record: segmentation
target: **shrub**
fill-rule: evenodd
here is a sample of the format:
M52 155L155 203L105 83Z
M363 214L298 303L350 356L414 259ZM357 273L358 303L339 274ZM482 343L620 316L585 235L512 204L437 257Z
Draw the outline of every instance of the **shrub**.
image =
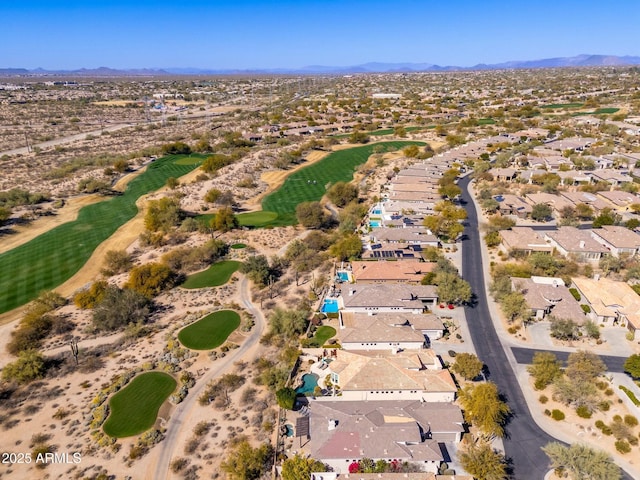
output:
M279 389L276 394L278 404L281 408L289 410L293 410L294 406L296 397L296 393L294 389L287 387Z
M565 415L562 411L557 409L553 409L551 413L551 417L555 420L557 421L561 421L565 419Z
M601 430L607 425L601 420L597 420L595 423L595 427Z
M546 404L548 401L548 397L545 395L541 395L539 398L539 402L542 404Z
M610 407L610 403L607 401L603 401L599 403L598 408L602 411L604 412L609 411Z
M604 425L601 429L602 433L607 436L613 435L612 434L612 430L608 425Z
M570 288L569 290L572 295L575 299L576 301L580 301L581 300L581 296L576 288Z
M592 414L591 410L586 406L584 405L580 405L576 410L576 414L581 418L587 418L585 419L591 418Z
M585 304L581 304L580 306L584 312L585 314L589 314L591 311L591 310L590 306Z
M635 416L628 414L626 415L625 415L623 420L626 425L630 427L634 427L638 425L638 420Z
M454 357L458 354L453 350L449 350L448 352L449 356L453 358Z
M619 440L615 442L615 447L618 452L624 454L628 453L631 451L631 447L627 441L623 440Z

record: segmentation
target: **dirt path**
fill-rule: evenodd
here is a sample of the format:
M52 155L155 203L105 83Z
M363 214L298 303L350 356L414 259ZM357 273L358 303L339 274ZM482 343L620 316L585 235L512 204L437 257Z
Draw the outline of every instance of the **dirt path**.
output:
M248 279L243 276L239 284L239 292L242 306L247 309L250 314L254 315L255 324L250 334L241 346L234 353L216 361L205 375L199 379L197 384L192 388L184 401L177 405L171 416L165 425L166 429L165 439L161 443L159 448L151 454L155 457L149 461L145 478L151 480L168 479L171 460L174 458L178 442L191 432L185 428L193 414L193 410L197 405L197 399L210 381L222 375L231 368L233 364L244 358L255 359L255 350L260 347L258 342L264 330L266 323L262 313L251 301L251 296Z

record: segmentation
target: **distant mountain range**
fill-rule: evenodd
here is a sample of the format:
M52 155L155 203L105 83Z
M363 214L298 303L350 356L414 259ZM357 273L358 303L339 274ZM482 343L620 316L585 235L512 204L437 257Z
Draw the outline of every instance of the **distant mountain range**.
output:
M93 69L65 70L45 70L40 68L32 70L21 68L0 68L0 76L67 76L90 77L143 76L198 75L301 74L346 74L369 73L393 73L457 71L513 69L614 66L640 65L640 57L634 56L590 55L585 54L572 57L562 57L525 61L513 61L495 64L478 64L471 67L443 66L427 63L387 63L373 62L351 66L333 66L311 65L300 68L248 69L207 69L185 68L145 69L115 69L104 67Z

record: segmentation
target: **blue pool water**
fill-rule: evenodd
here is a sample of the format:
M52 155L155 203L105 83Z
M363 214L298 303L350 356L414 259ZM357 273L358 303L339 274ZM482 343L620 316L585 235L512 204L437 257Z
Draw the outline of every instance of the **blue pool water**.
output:
M338 303L336 299L325 299L323 304L321 308L321 312L324 313L337 313L339 310Z
M370 220L369 223L370 227L375 228L380 227L380 221L376 221Z
M372 214L376 215L380 215L382 213L380 209L374 209L372 212Z
M343 271L339 271L338 273L337 271L337 275L340 280L344 282L348 282L349 281L349 277L348 272Z
M310 373L312 374L306 374L302 376L303 384L295 390L297 394L301 394L303 395L307 393L312 393L317 385L318 387L318 375Z
M293 425L289 424L287 424L285 425L286 431L286 436L288 437L292 437L294 432L293 429Z

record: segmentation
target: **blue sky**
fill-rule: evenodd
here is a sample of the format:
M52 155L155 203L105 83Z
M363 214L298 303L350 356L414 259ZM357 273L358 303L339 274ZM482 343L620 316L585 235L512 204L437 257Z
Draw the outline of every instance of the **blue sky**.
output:
M63 69L107 67L118 68L149 68L188 67L218 69L235 68L291 68L313 65L345 66L371 62L417 62L464 66L513 60L528 60L585 53L620 55L640 55L640 2L636 0L583 1L565 0L542 0L524 3L500 0L400 0L394 1L306 0L185 0L181 2L162 0L64 0L60 1L0 0L0 67Z

